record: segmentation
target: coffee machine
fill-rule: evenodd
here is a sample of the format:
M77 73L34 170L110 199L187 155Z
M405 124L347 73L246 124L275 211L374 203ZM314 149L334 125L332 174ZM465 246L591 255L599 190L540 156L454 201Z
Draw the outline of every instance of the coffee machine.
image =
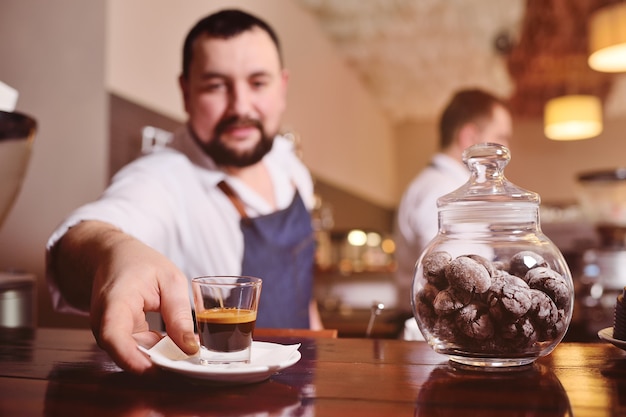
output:
M584 330L589 335L596 335L599 330L613 325L614 311L617 295L621 293L626 284L626 167L579 174L577 183L579 204L585 217L594 225L597 236L597 246L586 250L582 257L581 274L576 283L576 305L579 310L579 315L584 323Z
M36 120L25 114L13 111L14 105L18 94L11 88L0 82L0 228L3 223L19 193L28 165L37 127ZM20 271L0 270L0 328L29 328L34 326L34 296L35 278L33 274Z

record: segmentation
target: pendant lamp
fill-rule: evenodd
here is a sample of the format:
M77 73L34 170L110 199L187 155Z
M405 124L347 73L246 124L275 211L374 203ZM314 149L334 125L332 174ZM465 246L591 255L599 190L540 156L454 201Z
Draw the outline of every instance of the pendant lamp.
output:
M589 23L589 39L590 55L588 59L588 63L591 68L597 71L604 72L626 72L626 2L620 2L600 8L591 15Z
M602 106L599 98L591 95L566 95L549 100L545 105L544 114L544 133L549 139L558 140L577 140L590 138L599 135L602 131Z

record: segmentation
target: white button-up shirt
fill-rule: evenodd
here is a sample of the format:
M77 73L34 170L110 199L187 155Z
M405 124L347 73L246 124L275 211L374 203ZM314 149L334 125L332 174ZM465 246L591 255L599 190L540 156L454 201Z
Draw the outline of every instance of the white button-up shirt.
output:
M48 252L69 228L84 220L97 220L109 223L152 247L166 256L189 278L202 275L221 274L240 275L243 255L243 237L239 226L240 216L232 203L216 185L225 179L243 201L249 217L271 213L274 209L257 193L235 178L230 177L218 168L184 129L177 131L170 147L142 156L125 167L113 177L112 183L98 200L80 207L68 216L52 234L47 244ZM291 141L276 136L272 150L263 159L270 173L274 186L277 209L284 209L292 202L296 187L309 210L313 207L313 183L309 172L295 154ZM48 267L48 283L55 307L61 311L75 311L64 301Z
M410 309L410 289L412 285L415 265L422 252L431 240L438 234L438 220L437 199L442 196L455 190L467 182L469 178L469 171L464 164L444 154L439 153L434 156L429 166L424 169L409 185L404 194L398 209L395 234L396 248L396 258L398 266L396 276L401 306Z

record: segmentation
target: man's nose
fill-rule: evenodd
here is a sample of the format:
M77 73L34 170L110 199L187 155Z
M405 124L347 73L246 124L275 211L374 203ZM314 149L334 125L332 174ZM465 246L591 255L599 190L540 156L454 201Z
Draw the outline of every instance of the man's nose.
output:
M253 106L252 103L252 95L249 89L244 86L234 86L231 91L229 107L230 113L235 115L244 116L248 116L251 114Z

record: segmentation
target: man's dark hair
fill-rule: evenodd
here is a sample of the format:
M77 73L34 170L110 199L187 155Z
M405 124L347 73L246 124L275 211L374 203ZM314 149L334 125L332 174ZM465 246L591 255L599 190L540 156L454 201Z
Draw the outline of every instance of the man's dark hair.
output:
M489 120L492 116L495 105L499 105L508 110L508 105L501 99L491 94L479 89L468 89L457 92L450 101L441 115L439 127L440 141L440 149L445 149L453 143L455 135L462 126L468 123L480 123Z
M188 78L190 65L193 53L193 42L200 36L204 34L214 38L229 39L255 27L262 29L270 36L277 49L281 65L283 62L280 44L278 37L270 25L261 19L243 11L234 9L228 9L217 12L206 17L197 22L195 26L189 31L184 42L183 51L182 72L183 78Z

